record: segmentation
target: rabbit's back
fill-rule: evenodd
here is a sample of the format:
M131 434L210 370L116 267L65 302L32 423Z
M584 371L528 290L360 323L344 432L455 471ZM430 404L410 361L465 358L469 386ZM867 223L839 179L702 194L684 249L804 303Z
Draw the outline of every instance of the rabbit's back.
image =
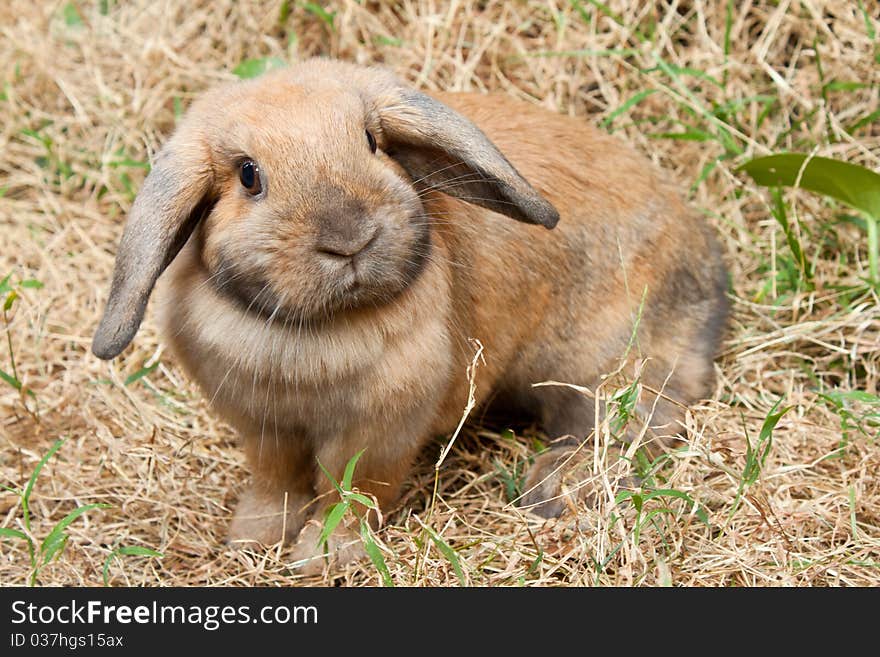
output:
M685 205L677 188L645 157L581 119L567 117L503 96L467 94L444 94L437 97L475 122L534 186L560 211L561 220L552 232L512 223L451 198L436 199L436 234L445 258L452 260L454 314L449 322L454 344L461 345L466 337L478 338L485 347L484 385L506 392L528 406L547 407L545 402L530 404L535 393L531 384L549 380L594 386L601 375L614 371L625 354L651 359L647 370L652 387L665 387L675 400L687 403L710 393L714 358L726 314L725 288L726 276L719 249L708 222ZM460 412L466 393L463 380L454 386L438 430ZM455 359L460 365L467 350Z

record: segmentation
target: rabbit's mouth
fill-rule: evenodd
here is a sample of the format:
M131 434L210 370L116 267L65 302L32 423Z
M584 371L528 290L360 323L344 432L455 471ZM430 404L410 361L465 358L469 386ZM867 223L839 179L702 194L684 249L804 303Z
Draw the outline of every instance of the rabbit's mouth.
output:
M277 322L289 325L320 324L336 319L345 313L368 308L378 308L393 302L419 277L429 260L432 246L428 222L422 221L414 224L413 243L405 247L406 254L395 256L389 248L377 247L374 252L344 262L330 263L323 262L305 277L302 270L289 273L290 282L275 280L276 276L246 270L221 252L214 268L205 266L207 276L215 290L245 313L261 317L268 322ZM303 278L307 278L307 284L303 284Z

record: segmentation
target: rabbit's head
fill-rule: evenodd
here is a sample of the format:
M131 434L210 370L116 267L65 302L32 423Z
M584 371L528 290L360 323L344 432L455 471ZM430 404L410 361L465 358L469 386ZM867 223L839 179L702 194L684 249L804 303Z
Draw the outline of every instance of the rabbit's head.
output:
M476 125L433 98L404 86L386 71L319 59L252 80L217 88L199 99L158 154L131 210L118 251L109 300L91 349L105 360L118 355L136 334L155 281L195 230L202 262L215 289L248 311L281 321L318 322L340 311L383 304L402 292L420 271L431 249L430 217L425 212L420 195L434 188L524 222L554 227L559 214L519 174Z

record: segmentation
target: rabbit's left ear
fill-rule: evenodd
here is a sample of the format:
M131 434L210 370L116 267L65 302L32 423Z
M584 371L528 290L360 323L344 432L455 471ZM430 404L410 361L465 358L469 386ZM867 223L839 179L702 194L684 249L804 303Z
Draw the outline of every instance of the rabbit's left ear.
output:
M528 183L481 130L475 124L446 105L414 89L398 86L392 91L388 90L376 108L388 146L386 152L404 167L420 188L433 188L524 222L553 228L559 220L558 211Z
M160 151L131 208L117 252L110 294L100 323L93 339L92 352L101 359L110 359L116 356L129 344L141 324L149 297L157 279L187 241L198 222L210 211L213 201L211 194L212 176L211 162L206 148L202 147L200 141L184 132L174 136Z

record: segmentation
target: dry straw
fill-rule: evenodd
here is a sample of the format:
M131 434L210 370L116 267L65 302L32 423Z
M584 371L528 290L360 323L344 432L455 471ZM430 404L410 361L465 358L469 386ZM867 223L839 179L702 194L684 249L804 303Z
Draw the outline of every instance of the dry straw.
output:
M89 354L89 344L107 289L116 242L149 157L174 126L176 113L206 87L231 78L243 60L272 57L290 61L318 54L387 65L420 88L501 92L605 126L669 170L722 235L731 274L732 320L718 364L715 396L691 408L682 432L687 442L660 462L653 484L680 494L644 499L641 517L632 498L614 503L613 490L553 521L541 521L508 504L518 493L516 478L543 438L534 428L518 426L515 435L473 413L441 465L435 494L434 465L449 436L427 449L398 509L388 509L386 527L377 533L392 580L402 585L636 585L870 585L880 583L880 448L870 395L878 395L880 324L877 295L866 288L865 229L825 199L798 192L783 193L789 219L814 271L813 286L798 285L786 239L771 213L771 196L734 171L748 157L786 150L815 152L877 169L880 158L878 115L880 25L875 2L671 0L666 2L470 1L330 2L323 13L300 3L281 3L78 0L0 5L0 276L40 280L43 288L22 288L4 326L15 355L17 376L34 397L0 382L0 482L21 489L41 457L60 436L68 440L41 472L31 497L31 534L41 540L63 516L81 504L106 503L70 524L71 537L60 558L39 571L39 584L99 585L111 549L136 545L160 550L163 558L125 555L111 561L107 576L117 585L201 585L378 584L379 576L369 562L307 580L290 568L286 550L232 551L222 544L235 500L248 475L231 429L217 421L177 365L164 355L151 313L125 358L106 365ZM778 421L765 462L744 486L748 443L756 445L764 419L779 399L792 409ZM32 568L23 542L6 538L0 546L0 584L25 584ZM0 527L23 529L19 496L0 491ZM594 477L604 485L611 464L601 430ZM12 366L4 346L0 366L7 373ZM425 543L426 525L442 542ZM609 382L598 395L620 390Z

